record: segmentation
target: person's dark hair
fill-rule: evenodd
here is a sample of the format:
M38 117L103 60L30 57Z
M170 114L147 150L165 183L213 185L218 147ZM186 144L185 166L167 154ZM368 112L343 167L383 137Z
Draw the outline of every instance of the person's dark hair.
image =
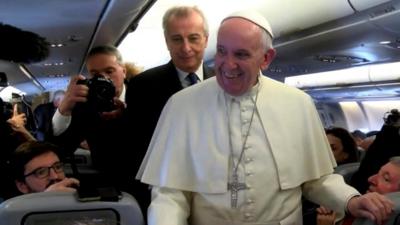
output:
M363 139L365 139L367 137L365 133L359 130L355 130L350 134L354 137L357 137Z
M5 123L6 121L12 117L12 115L13 107L11 103L7 102L4 102L0 97L0 121L1 123Z
M326 135L330 134L340 139L342 143L344 152L348 153L348 158L343 162L341 162L341 164L355 162L359 161L358 160L358 151L357 146L353 138L349 132L346 129L338 127L331 127L333 128L326 129Z
M37 141L28 141L18 146L17 148L13 153L10 162L10 166L15 179L20 181L24 180L25 165L34 158L38 156L50 152L54 152L58 157L58 147L50 143Z
M366 133L366 137L376 136L379 132L380 131L374 130L372 131L370 131Z
M400 126L400 113L398 109L393 109L385 113L383 118L385 123L385 125L394 126Z
M88 58L92 56L100 54L104 54L116 56L117 60L118 63L122 65L123 65L123 62L122 57L118 49L113 46L107 45L101 45L103 46L99 46L92 48L88 54Z
M8 119L6 119L5 110L5 104L1 98L0 99L0 122L3 123Z

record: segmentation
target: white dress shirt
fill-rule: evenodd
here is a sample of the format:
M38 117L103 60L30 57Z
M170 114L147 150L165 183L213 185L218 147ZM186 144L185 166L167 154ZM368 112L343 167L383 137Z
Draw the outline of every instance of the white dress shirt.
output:
M181 83L184 88L189 87L191 85L189 81L186 78L188 74L188 73L181 70L177 68L176 68L178 73L179 79ZM203 64L201 64L197 70L196 69L195 73L200 81L200 82L204 80L203 69Z

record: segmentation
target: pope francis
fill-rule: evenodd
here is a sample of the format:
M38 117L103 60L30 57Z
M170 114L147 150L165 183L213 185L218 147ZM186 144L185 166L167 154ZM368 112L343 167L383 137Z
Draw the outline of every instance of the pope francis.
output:
M138 176L143 182L152 185L152 201L148 211L148 221L150 225L203 225L254 224L277 225L302 224L301 200L302 196L334 210L343 215L346 210L354 216L364 216L381 223L391 212L393 204L383 196L376 194L369 194L362 196L353 188L345 184L342 177L331 173L336 165L312 99L301 91L265 77L261 73L271 62L275 55L275 51L272 47L272 30L266 19L256 12L242 11L232 14L223 20L218 31L215 65L216 77L183 90L170 98L161 115L146 156L139 171Z

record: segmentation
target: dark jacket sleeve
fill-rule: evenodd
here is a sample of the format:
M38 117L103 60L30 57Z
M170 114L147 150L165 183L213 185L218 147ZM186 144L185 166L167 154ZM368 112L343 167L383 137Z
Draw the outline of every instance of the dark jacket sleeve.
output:
M368 180L369 177L377 173L383 165L387 163L391 157L398 156L400 155L400 140L399 127L384 125L377 135L374 141L366 152L365 156L360 165L359 169L353 176L351 180L350 184L354 187L361 193L365 193L368 189L369 185Z
M85 106L82 104L77 104L77 105L72 112L72 116L70 126L62 133L58 136L55 136L52 131L52 126L50 127L52 135L49 137L49 141L55 144L59 147L61 151L60 153L62 157L71 156L69 155L73 154L80 144L85 138L85 134L87 133L87 127L89 124L94 122L94 119L88 116L88 112L85 111Z

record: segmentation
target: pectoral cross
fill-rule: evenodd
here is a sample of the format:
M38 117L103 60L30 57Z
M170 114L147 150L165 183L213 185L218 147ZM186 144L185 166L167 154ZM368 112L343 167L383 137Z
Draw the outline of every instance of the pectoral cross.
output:
M231 183L228 183L228 190L232 191L231 192L231 207L233 208L237 208L238 195L238 191L247 189L246 184L244 183L239 183L238 178L238 176L235 172L232 176L232 180L233 179Z

